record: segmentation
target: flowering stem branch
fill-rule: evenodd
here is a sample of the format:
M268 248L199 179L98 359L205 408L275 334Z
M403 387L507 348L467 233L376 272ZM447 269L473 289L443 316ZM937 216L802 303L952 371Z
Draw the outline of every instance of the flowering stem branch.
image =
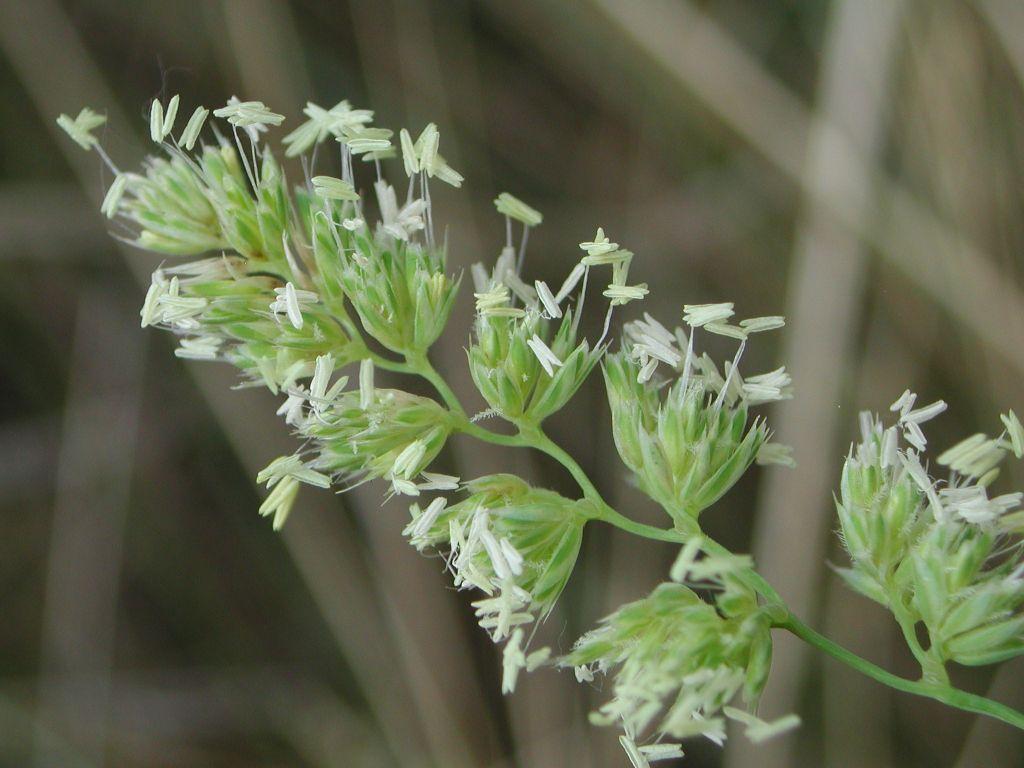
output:
M601 508L596 518L630 533L651 539L673 543L684 544L694 535L701 535L698 528L692 533L671 529L662 529L635 521L623 515L602 501ZM743 577L747 584L771 604L783 608L785 604L779 594L762 576L751 568ZM720 555L729 555L727 548L704 535L704 548L709 554Z
M1024 714L998 702L942 684L926 681L912 681L893 674L842 647L815 631L792 614L787 619L777 624L805 642L873 679L896 690L933 699L962 710L992 717L1024 731Z
M420 375L432 385L441 396L445 404L457 418L466 419L466 413L457 396L440 373L434 368L425 354L406 354L406 361L409 371Z
M945 670L921 645L916 636L912 622L896 616L912 650L922 665L924 679L915 681L897 676L850 651L812 629L789 611L778 592L752 568L742 575L743 580L766 600L771 613L782 616L773 623L776 628L783 629L837 660L873 679L896 690L933 699L962 710L992 717L1024 731L1024 714L998 702L954 688L949 683ZM554 458L570 473L592 506L593 517L629 533L657 541L684 544L694 535L702 535L695 521L693 531L659 528L630 519L609 505L574 458L547 436L538 425L517 423L518 435L506 435L487 430L471 422L454 392L425 356L407 358L406 364L396 364L392 369L421 375L433 385L455 417L459 430L484 441L502 445L534 448ZM713 555L729 555L728 549L704 535L704 550Z
M373 352L366 350L362 357L371 359L376 367L384 370L401 373L414 373L406 362L392 360Z
M391 370L420 375L434 387L455 419L457 430L483 441L505 446L522 447L530 444L520 434L508 435L491 431L476 424L471 421L457 396L440 373L433 366L425 355L406 355L406 363L392 364Z
M525 444L535 448L555 459L570 473L584 494L585 498L601 506L607 506L596 488L580 465L563 449L555 443L536 425L518 424L519 430Z
M1024 730L1024 714L998 702L950 686L944 668L935 669L935 660L921 646L913 632L913 625L904 627L904 632L911 631L914 641L910 648L920 650L925 679L918 681L907 680L889 672L828 639L811 628L790 612L776 590L756 570L750 569L741 576L747 584L768 601L769 609L784 611L784 617L774 625L786 630L802 640L873 679L897 690L933 699L968 712L987 715ZM637 522L623 515L606 503L574 459L537 428L523 434L530 444L561 462L578 482L586 497L594 503L597 510L595 518L633 534L660 541L683 544L694 534L699 534L699 527L693 533L671 529L667 530ZM705 535L704 550L712 555L727 555L730 551Z
M949 686L948 677L940 663L941 677L934 670L935 660L924 651L915 636L910 648L919 650L925 658L918 657L925 672L925 679L918 681L909 680L891 673L841 646L812 629L789 611L776 591L760 574L752 569L745 575L745 581L774 606L785 610L785 618L775 623L776 627L784 629L809 644L867 676L896 690L933 699L959 709L978 714L988 715L1024 731L1024 714L996 701ZM650 539L682 544L689 538L689 534L674 530L664 530L632 520L603 503L596 518L628 532ZM705 550L712 554L728 554L726 548L710 539L706 539Z
M458 425L458 430L482 441L504 446L519 447L528 447L528 443L523 438L520 434L510 435L495 432L482 427L472 422L468 418L464 418Z

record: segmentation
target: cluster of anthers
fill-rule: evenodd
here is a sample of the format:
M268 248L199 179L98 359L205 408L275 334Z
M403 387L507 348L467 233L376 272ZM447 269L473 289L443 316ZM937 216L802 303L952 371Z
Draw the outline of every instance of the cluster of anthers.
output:
M96 149L115 176L101 207L123 241L170 256L201 256L197 260L156 270L141 311L142 325L167 329L179 338L178 357L229 362L241 371L243 386L264 386L282 399L278 413L302 441L299 451L273 460L257 477L271 490L259 512L284 525L302 483L325 488L383 479L391 493L415 498L405 534L416 548L440 550L457 586L484 593L474 605L483 628L504 646L503 692L512 692L522 670L569 665L581 681L614 674L613 697L594 716L595 722L621 724L623 747L635 767L682 754L680 745L662 740L699 734L721 742L726 717L740 722L755 741L796 725L795 716L767 724L753 714L770 665L772 627L793 628L795 620L746 559L726 554L701 534L698 516L732 487L753 462L792 464L787 448L771 443L765 421L748 415L749 408L790 397L790 378L784 368L744 377L738 367L750 336L783 326L781 316L733 321L733 304L685 305L682 326L671 331L648 315L625 325L619 352L607 353L613 311L648 294L647 285L628 282L633 256L598 229L559 288L522 278L529 233L544 220L539 212L505 192L493 202L505 221L505 243L492 267L471 266L477 312L467 363L486 410L471 418L426 355L446 326L461 280L447 273L447 241L437 239L430 180L460 188L464 179L439 153L440 135L432 123L417 135L373 126L373 113L341 102L329 109L308 104L304 123L283 138L286 157L301 157L305 183L290 188L281 166L260 137L285 119L257 101L232 100L213 112L198 106L175 137L179 98L151 106L150 135L160 151L137 173L119 171L93 134L105 119L89 109L57 121L84 150ZM1012 412L999 439L976 435L938 458L951 472L944 484L931 480L918 455L926 445L920 424L943 409L941 402L916 410L909 392L898 401L899 423L887 428L865 416L862 443L846 462L839 512L853 567L842 572L856 589L892 608L931 677L942 680L945 660L985 664L1021 652L1024 596L1020 546L1005 543L1022 525L1019 493L991 498L986 490L1005 451L1024 452L1024 432ZM585 525L594 519L684 546L669 582L611 615L563 657L531 643L573 573ZM602 362L617 449L640 489L663 507L674 525L666 530L643 526L609 508L579 465L544 434L540 423L568 402L597 364ZM467 480L429 470L451 435L460 433L502 445L535 447L562 462L580 486L583 498L571 499L503 473ZM580 337L580 320L593 274L608 275L601 295L608 301L602 334L595 345ZM424 377L437 390L439 400L377 386L376 369ZM694 343L700 330L739 342L734 357L720 367ZM355 159L372 166L376 219L357 179ZM388 181L381 164L398 156L407 181L403 198ZM316 172L324 142L338 145L337 176ZM485 416L501 416L515 432L489 430L479 422ZM921 621L932 640L925 649L912 632ZM741 695L749 710L732 706Z

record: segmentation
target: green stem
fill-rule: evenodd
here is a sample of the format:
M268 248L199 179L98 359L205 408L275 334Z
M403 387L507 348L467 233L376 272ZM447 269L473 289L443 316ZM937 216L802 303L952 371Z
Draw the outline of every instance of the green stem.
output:
M672 529L663 529L636 521L623 515L606 504L601 503L595 518L603 521L629 533L650 539L666 542L684 544L689 537L688 535Z
M704 539L704 550L710 554L723 556L731 553L723 546L700 532L698 528L692 533L669 529L662 529L635 521L623 515L602 501L596 518L630 533L651 539L673 543L684 544L694 535L702 535ZM744 576L745 582L771 604L785 608L785 603L776 591L762 576L751 568Z
M440 373L434 368L425 354L407 354L406 361L409 371L418 374L428 381L438 392L446 405L454 414L458 418L466 418L466 413L457 396Z
M556 459L568 470L584 493L584 497L595 505L597 518L629 532L658 540L682 544L694 535L700 535L700 528L694 520L693 531L665 530L637 522L621 514L606 502L579 464L563 449L555 443L537 426L520 425L520 432L528 444ZM783 600L770 584L752 568L741 576L749 587L767 599L768 603L781 608L785 607ZM728 550L705 535L704 548L708 553L723 556L730 554Z
M406 362L392 360L384 357L367 349L361 357L371 359L376 367L384 370L407 374L414 373Z
M914 618L899 605L893 605L892 611L901 630L905 640L912 653L921 666L924 680L937 685L949 685L949 678L942 661L923 647L918 638Z
M583 492L585 498L597 504L607 507L598 491L580 465L563 449L555 443L537 425L518 424L519 430L525 444L537 449L553 458L565 467Z
M436 390L452 414L456 422L456 427L459 431L486 442L505 446L520 447L529 445L520 434L512 435L501 434L484 428L471 421L457 396L440 373L433 366L425 355L408 355L404 364L399 368L392 367L390 369L419 375L428 381Z
M998 702L945 685L938 684L928 681L912 681L895 675L847 650L810 628L791 614L787 619L777 625L804 641L874 680L900 691L933 699L968 712L990 716L1024 731L1024 714Z

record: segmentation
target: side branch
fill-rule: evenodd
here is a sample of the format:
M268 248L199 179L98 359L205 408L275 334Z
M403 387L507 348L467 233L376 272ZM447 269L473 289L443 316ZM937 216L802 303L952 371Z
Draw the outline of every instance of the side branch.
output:
M933 699L962 710L992 717L1024 731L1024 714L1008 706L981 696L963 691L950 686L923 681L912 681L893 674L842 647L814 630L791 614L787 619L775 626L788 631L805 642L873 679L896 690Z
M534 448L554 458L571 474L593 509L592 519L600 520L629 533L653 540L684 545L693 535L703 535L695 520L692 530L662 529L630 519L608 505L580 465L536 425L517 424L519 431L517 435L505 435L488 430L471 422L451 388L426 358L409 359L401 368L404 372L420 374L435 387L457 420L459 431L484 441L501 445ZM896 675L861 657L817 632L790 612L779 594L760 574L751 569L744 576L745 582L785 616L774 623L775 628L783 629L826 654L882 684L903 692L936 700L952 707L976 714L987 715L1024 731L1024 714L1008 706L976 694L972 694L933 680L913 681ZM712 555L730 555L726 548L706 536L705 550Z

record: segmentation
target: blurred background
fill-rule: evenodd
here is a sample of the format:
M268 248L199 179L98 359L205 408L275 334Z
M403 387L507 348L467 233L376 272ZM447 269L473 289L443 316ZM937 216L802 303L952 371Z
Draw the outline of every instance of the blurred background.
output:
M798 469L756 469L704 518L712 536L753 556L797 613L847 646L902 675L916 672L889 616L838 584L826 562L838 562L831 493L860 408L884 409L907 386L952 406L929 432L936 447L978 430L998 431L998 410L1024 407L1024 216L1024 5L1017 0L580 0L378 0L346 3L335 0L0 0L0 350L0 766L512 766L544 768L625 766L614 732L589 726L585 716L606 694L551 670L522 678L515 696L500 697L500 659L436 560L421 558L399 535L408 514L367 488L341 497L306 488L280 536L258 515L254 472L291 445L269 392L231 390L231 370L175 359L170 336L139 329L137 314L154 260L111 239L97 210L107 182L98 160L58 134L53 118L87 104L108 115L103 144L123 168L142 159L149 100L181 92L184 105L221 105L230 94L263 100L295 125L306 99L372 108L385 126L440 124L446 157L468 178L462 192L437 191L434 204L448 227L454 267L495 258L504 234L490 200L505 189L545 212L545 222L531 237L529 271L557 285L597 225L638 254L633 273L654 289L645 308L667 323L677 321L683 303L734 300L741 315L786 314L790 325L750 350L749 368L790 367L798 396L768 413L779 439L794 446ZM780 637L763 714L800 713L802 729L754 752L739 735L723 751L704 742L688 746L687 766L1020 766L1024 740L1009 728L896 694ZM614 606L647 593L666 574L674 549L590 526L575 577L540 638L562 650ZM623 513L660 523L656 508L628 485L611 439L599 375L550 426ZM538 457L455 440L442 461L462 477L512 470L569 494L575 490L563 471ZM466 290L436 360L464 398L478 407L464 364L472 298ZM953 670L958 685L1024 707L1024 663L997 670ZM999 483L1020 489L1024 479L1014 466Z

